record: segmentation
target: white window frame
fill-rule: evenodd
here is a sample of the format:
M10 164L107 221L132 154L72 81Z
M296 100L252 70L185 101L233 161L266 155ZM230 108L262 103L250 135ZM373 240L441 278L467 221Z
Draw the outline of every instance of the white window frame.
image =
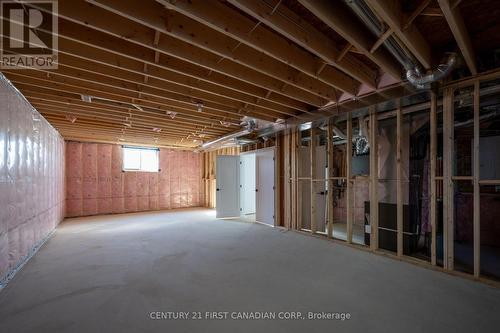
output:
M123 156L122 161L122 170L126 172L158 172L160 171L159 160L159 152L160 152L159 148L142 147L130 146L122 146L122 152ZM142 164L143 163L142 154L140 155L139 162L139 168L126 168L125 165L125 156L126 150L136 150L140 152L147 151L152 151L156 152L156 158L157 166L156 170L149 170L144 168Z

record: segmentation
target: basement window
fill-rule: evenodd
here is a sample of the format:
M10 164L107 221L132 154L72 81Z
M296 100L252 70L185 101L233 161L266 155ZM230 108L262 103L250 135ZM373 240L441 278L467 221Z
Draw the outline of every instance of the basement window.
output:
M151 148L133 147L123 146L123 171L134 171L155 172L159 172L159 149L155 148Z

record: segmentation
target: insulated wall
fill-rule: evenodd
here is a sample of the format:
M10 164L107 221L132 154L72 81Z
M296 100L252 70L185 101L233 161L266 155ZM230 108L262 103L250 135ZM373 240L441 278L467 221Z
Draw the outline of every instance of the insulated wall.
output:
M66 181L67 217L87 216L101 214L138 212L142 211L200 206L201 176L201 154L185 151L161 149L159 153L160 172L146 172L122 171L122 145L72 142L66 142Z
M64 217L64 141L57 131L35 110L13 86L0 74L0 231L0 284L7 276L11 272L31 254L32 250L44 240Z

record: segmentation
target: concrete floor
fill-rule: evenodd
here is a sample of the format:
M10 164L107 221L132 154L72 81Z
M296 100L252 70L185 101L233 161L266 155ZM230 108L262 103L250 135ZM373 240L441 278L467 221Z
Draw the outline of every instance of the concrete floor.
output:
M167 212L156 212L72 219L61 224L55 235L32 259L0 294L0 332L280 332L494 332L500 327L500 290L486 285L426 269L305 235L251 223L215 219L213 211L193 209ZM219 311L300 311L349 312L352 318L346 321L324 320L151 320L149 314L154 311Z

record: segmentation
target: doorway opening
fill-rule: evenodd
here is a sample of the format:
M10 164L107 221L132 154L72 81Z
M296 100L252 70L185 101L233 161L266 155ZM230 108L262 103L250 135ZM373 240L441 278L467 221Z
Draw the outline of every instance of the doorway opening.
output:
M272 226L275 226L275 152L274 148L266 148L258 150L244 153L238 156L227 156L225 155L217 156L217 174L216 179L217 187L216 196L217 194L216 216L219 218L237 218L244 221L261 223Z

